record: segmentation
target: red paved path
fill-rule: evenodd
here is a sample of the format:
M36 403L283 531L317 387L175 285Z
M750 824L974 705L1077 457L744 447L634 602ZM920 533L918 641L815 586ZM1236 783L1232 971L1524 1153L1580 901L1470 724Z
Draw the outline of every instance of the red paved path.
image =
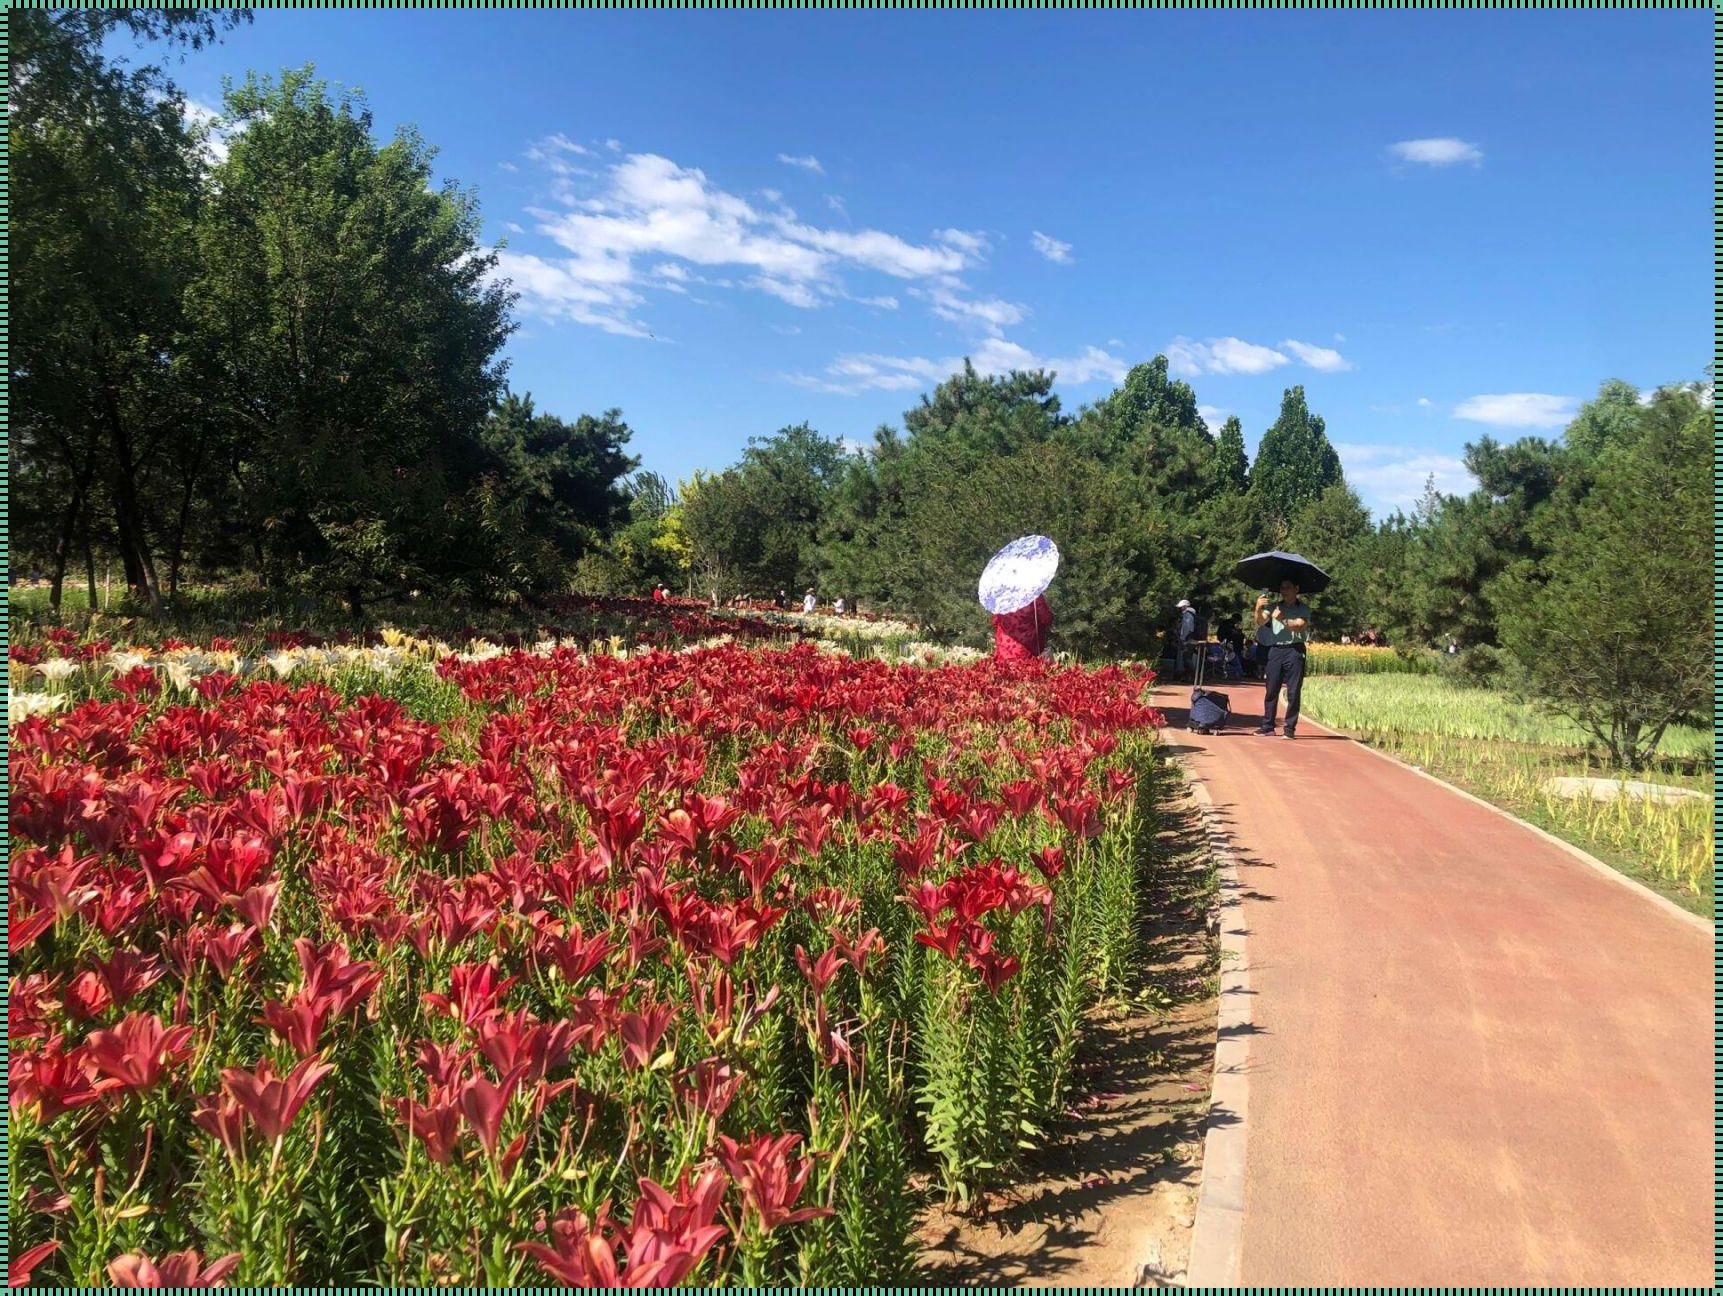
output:
M1252 1007L1241 1281L1269 1285L1706 1285L1713 1281L1713 990L1711 938L1522 827L1306 721L1296 742L1250 735L1262 712L1260 685L1231 685L1235 727L1208 738L1184 730L1188 688L1161 689L1171 743L1208 788L1239 857Z

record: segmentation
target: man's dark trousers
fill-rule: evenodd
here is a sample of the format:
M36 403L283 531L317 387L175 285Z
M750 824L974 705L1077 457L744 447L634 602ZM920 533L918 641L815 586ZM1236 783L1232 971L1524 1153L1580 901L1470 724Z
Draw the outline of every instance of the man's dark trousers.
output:
M1275 725L1280 691L1284 685L1286 695L1285 733L1295 732L1300 709L1301 690L1305 664L1303 645L1273 645L1269 650L1266 679L1263 726L1270 729Z

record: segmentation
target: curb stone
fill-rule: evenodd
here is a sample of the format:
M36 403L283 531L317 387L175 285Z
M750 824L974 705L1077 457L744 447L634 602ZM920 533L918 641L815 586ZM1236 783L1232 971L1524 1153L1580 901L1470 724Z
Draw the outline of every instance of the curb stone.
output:
M1251 1005L1242 894L1233 849L1216 815L1211 793L1185 766L1185 770L1217 868L1220 899L1216 910L1221 958L1214 1072L1204 1145L1201 1182L1184 1285L1192 1287L1234 1287L1240 1284L1248 1105Z

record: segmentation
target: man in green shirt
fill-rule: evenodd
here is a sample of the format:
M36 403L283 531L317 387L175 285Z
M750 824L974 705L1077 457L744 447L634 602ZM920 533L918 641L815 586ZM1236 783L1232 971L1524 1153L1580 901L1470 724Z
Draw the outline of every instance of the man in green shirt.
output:
M1302 681L1311 622L1311 609L1302 601L1297 583L1290 579L1282 582L1278 601L1266 593L1258 598L1254 611L1258 643L1268 650L1263 724L1255 731L1262 736L1274 733L1281 689L1286 692L1286 711L1282 736L1293 740L1299 714Z

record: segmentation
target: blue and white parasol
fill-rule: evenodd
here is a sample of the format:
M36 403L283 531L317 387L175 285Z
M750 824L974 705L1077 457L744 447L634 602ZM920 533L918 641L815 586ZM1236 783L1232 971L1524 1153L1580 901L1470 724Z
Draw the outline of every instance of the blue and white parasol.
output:
M988 563L980 578L979 597L983 608L996 615L1008 614L1028 606L1049 586L1058 568L1060 557L1056 544L1046 536L1032 535L1012 541L997 552Z

